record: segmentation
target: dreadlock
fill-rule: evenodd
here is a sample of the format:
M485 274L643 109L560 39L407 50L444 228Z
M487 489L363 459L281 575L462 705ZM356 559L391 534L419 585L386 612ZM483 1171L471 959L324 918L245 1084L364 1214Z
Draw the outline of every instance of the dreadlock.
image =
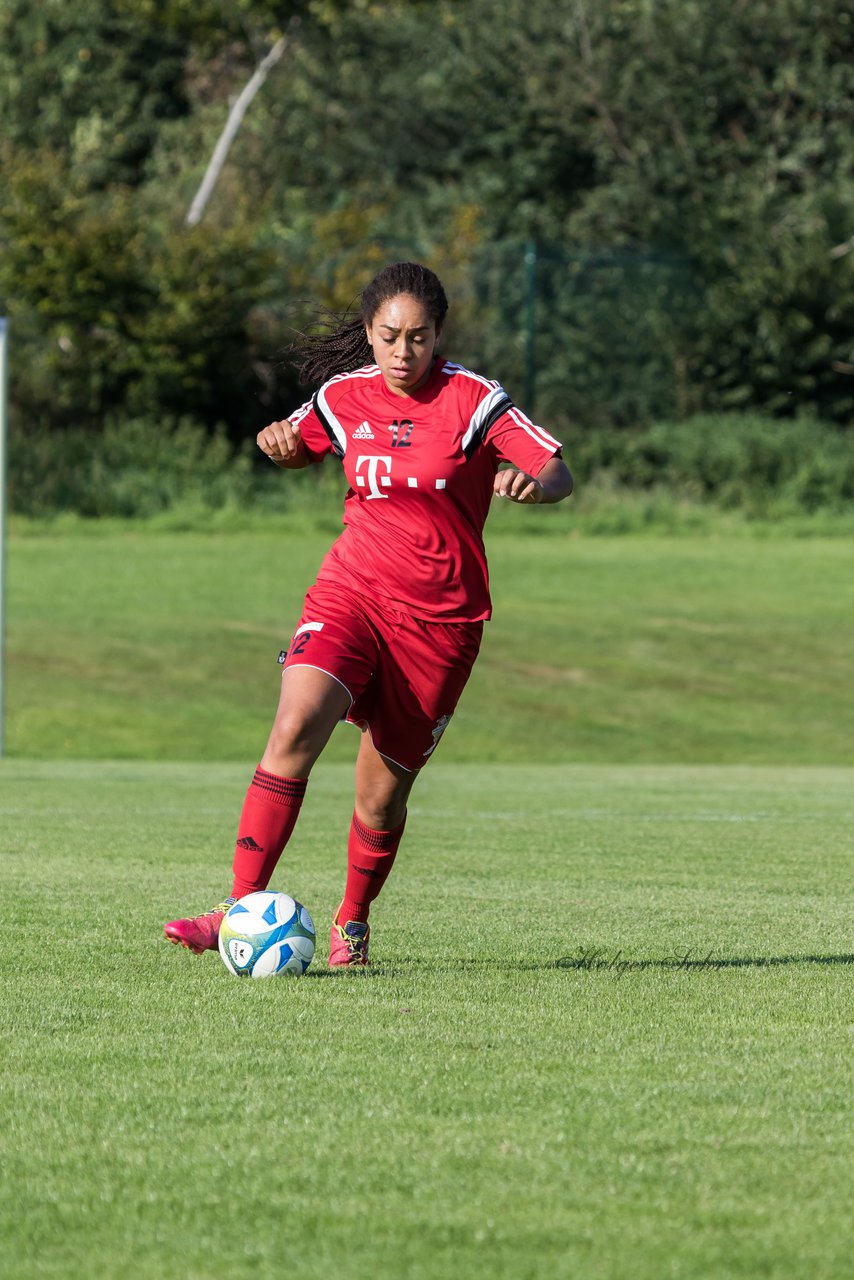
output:
M384 303L401 294L408 294L423 304L430 319L434 321L438 332L447 315L448 303L442 284L433 272L419 264L404 262L386 266L361 293L358 315L354 317L351 311L341 314L318 308L318 317L307 329L300 331L287 352L299 373L300 382L305 385L318 385L335 374L351 371L373 362L373 353L364 331Z

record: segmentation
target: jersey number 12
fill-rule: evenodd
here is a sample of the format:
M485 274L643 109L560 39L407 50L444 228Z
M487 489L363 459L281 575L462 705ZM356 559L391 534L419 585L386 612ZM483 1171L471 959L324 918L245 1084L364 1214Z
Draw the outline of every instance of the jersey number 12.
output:
M409 447L411 443L410 439L413 428L413 422L407 419L393 421L389 428L392 433L392 447Z

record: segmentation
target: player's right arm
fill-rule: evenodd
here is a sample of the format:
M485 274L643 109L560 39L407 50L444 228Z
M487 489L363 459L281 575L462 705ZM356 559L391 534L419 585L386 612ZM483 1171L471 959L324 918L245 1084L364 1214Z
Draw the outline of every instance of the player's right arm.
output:
M258 446L277 466L288 469L300 469L310 465L311 460L301 437L300 427L286 419L272 423L257 434L256 441Z

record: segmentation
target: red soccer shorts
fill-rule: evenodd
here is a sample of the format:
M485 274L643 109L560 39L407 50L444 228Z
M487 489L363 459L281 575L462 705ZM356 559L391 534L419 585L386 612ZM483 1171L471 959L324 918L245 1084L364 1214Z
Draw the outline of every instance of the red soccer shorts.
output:
M373 746L386 758L411 772L420 768L428 761L451 717L477 657L483 630L483 622L440 623L420 620L374 600L368 601L346 587L325 582L313 586L306 595L302 614L283 663L285 669L302 664L325 671L343 685L352 700L346 720L370 731Z

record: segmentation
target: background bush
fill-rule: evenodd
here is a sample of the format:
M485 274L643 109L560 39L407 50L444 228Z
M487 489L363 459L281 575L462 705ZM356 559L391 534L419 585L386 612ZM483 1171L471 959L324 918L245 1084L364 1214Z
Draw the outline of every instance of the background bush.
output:
M16 513L39 517L72 510L86 517L146 517L187 504L212 510L248 501L253 490L252 467L248 450L235 450L220 430L212 433L190 420L164 421L133 419L120 422L110 420L101 434L71 427L60 435L44 428L26 434L14 433L10 442L11 506Z
M166 421L138 418L109 422L102 434L75 427L58 436L45 428L12 433L10 444L11 506L17 514L42 518L71 510L87 517L147 517L168 511L197 510L285 511L296 507L327 510L336 528L346 482L334 462L283 476L257 453L253 440L234 447L221 428L213 433L188 419ZM673 498L766 518L851 510L854 505L854 437L835 426L808 419L780 420L754 415L699 415L682 422L661 423L632 431L576 428L564 433L567 456L582 500L595 491L598 502L621 502L624 495L669 492Z
M426 259L446 279L453 302L449 352L503 381L513 397L561 433L572 423L606 433L723 412L814 418L849 427L854 413L854 16L849 0L658 0L555 4L549 0L166 0L0 1L0 312L11 318L10 413L18 431L101 431L110 421L190 419L239 443L296 400L295 382L278 355L311 300L346 308L376 268L394 257ZM251 106L200 226L186 227L186 214L233 100L274 40L284 32L288 50ZM810 473L801 486L821 492L829 482Z
M602 430L595 432L574 431L567 434L568 454L577 473L590 479L605 477L629 490L647 491L663 487L680 496L759 516L811 513L823 507L836 511L850 509L854 499L854 438L834 425L809 419L774 419L757 415L698 415L683 422L658 423L636 431Z

